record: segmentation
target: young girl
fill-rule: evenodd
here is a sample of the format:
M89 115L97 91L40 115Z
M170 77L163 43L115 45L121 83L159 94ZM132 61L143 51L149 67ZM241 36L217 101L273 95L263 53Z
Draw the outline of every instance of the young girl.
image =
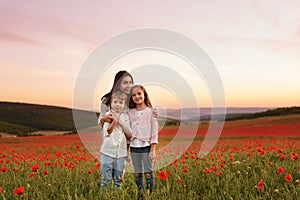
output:
M132 86L131 92L131 96L129 102L129 108L131 108L128 112L132 133L130 145L131 158L133 163L135 174L135 178L137 186L140 192L144 188L143 179L143 174L145 175L146 181L146 189L149 189L152 193L154 186L154 181L153 172L152 161L156 156L155 151L156 145L158 142L158 124L153 112L151 103L148 95L144 87L140 85Z

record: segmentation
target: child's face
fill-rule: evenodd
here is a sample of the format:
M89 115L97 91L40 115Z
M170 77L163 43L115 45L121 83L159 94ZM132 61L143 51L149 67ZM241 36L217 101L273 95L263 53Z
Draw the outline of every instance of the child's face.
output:
M132 94L132 99L135 104L139 105L144 103L145 95L144 97L144 92L141 88L137 87L138 88L133 89Z
M112 110L113 110L117 113L119 114L122 113L123 110L125 106L125 101L123 99L117 98L113 98L111 102L111 106Z

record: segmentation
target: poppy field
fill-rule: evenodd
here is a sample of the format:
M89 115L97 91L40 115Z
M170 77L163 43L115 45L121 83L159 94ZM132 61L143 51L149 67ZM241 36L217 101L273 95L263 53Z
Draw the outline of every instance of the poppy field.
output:
M221 136L210 153L203 157L198 155L208 126L204 124L199 126L197 134L189 148L180 153L175 149L164 148L176 134L178 127L165 127L160 131L157 157L154 164L166 156L176 155L175 159L167 163L161 168L155 171L155 191L150 194L145 191L145 199L300 199L300 125L295 122L281 124L276 122L265 124L265 119L255 126L249 124L245 121L226 123ZM121 189L112 188L108 190L100 190L100 168L99 158L91 155L82 143L78 135L62 135L60 136L40 136L30 137L0 138L0 199L137 199L137 190L133 174L129 172L125 173Z

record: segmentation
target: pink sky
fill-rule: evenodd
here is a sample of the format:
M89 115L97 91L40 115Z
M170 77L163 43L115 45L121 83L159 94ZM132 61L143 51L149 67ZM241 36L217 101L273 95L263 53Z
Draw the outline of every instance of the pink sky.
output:
M300 104L300 24L300 1L282 1L278 0L260 1L144 1L91 1L87 2L77 1L52 1L46 2L30 1L0 1L0 8L0 101L9 101L56 105L72 107L72 97L75 81L81 65L95 47L109 38L122 32L144 27L154 27L173 30L188 36L203 47L215 64L223 81L226 98L227 106L250 107L256 106L263 107L273 107L292 106ZM175 103L171 103L154 97L158 104L169 107L176 107ZM99 95L105 93L109 89L111 81L105 86L99 88ZM209 100L203 100L202 106L209 106ZM114 74L106 78L112 81ZM154 89L152 95L158 96ZM95 98L95 103L99 102L99 98Z

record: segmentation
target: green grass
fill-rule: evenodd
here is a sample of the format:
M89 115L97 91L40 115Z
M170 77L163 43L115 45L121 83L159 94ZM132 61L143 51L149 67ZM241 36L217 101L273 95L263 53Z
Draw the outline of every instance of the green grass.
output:
M215 150L206 156L206 160L197 157L198 143L194 143L177 161L167 165L162 169L155 171L155 191L151 194L145 193L145 199L160 199L164 200L175 199L285 199L289 200L300 199L300 182L299 162L288 158L291 152L300 153L289 144L300 145L299 140L291 140L290 143L273 138L274 141L278 141L277 145L270 144L270 138L253 139L252 149L246 148L249 144L247 139L237 139L228 143L228 140L221 139L217 144L222 150ZM99 163L77 141L66 144L62 138L68 136L60 136L62 142L50 145L49 140L42 140L38 143L25 141L16 145L1 143L0 156L7 158L0 158L3 162L0 166L9 168L4 172L0 172L0 186L2 190L0 198L5 199L108 199L137 199L137 190L133 173L126 173L121 190L113 188L102 191L99 185L100 179L100 169L96 167ZM280 159L280 155L268 149L272 146L276 148L282 148L286 159ZM167 180L159 180L158 173L162 170L169 173ZM20 195L13 194L13 190L21 186L25 188L24 194ZM204 172L204 168L210 168L217 165L218 170L208 173ZM262 155L256 151L256 147L266 148L266 153ZM264 182L264 190L257 188L258 183L262 178ZM32 172L31 168L35 163L40 165L37 172ZM281 165L285 170L285 174L278 174L277 169ZM293 179L290 183L285 180L286 174L291 174ZM44 166L44 162L51 162L51 166ZM215 176L220 170L223 175ZM175 152L169 152L164 156L168 156ZM252 154L251 158L247 157L248 152ZM43 174L44 169L48 171L47 175ZM224 168L218 165L224 162ZM10 159L9 165L5 162ZM271 161L273 166L268 166ZM35 174L31 178L30 174ZM234 160L230 161L231 156ZM188 171L184 172L185 167ZM183 182L179 183L180 178Z

